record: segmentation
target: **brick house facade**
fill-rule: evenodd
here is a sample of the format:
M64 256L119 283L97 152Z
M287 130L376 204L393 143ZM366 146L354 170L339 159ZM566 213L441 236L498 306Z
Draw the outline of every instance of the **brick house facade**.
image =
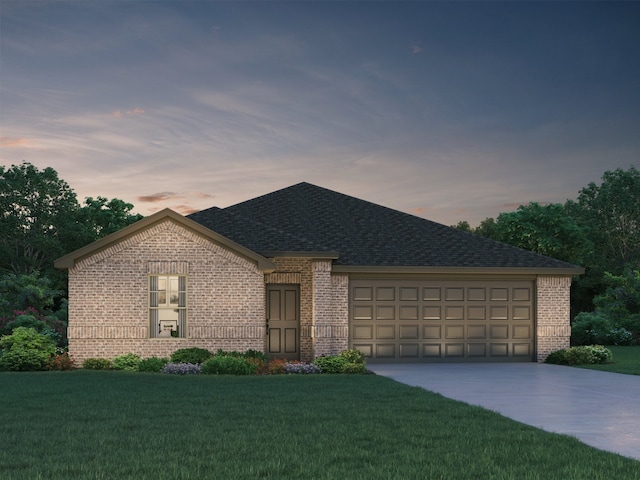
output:
M524 318L518 332L532 331L531 339L519 341L517 335L502 342L473 340L479 331L510 332L509 319L495 320L489 312L500 309L488 297L476 305L479 278L489 278L487 293L500 277L500 269L492 266L474 268L420 266L350 265L341 262L346 256L336 248L312 249L308 247L273 250L271 244L259 250L240 234L235 241L198 221L198 217L186 218L170 210L163 210L56 261L56 267L69 270L69 352L78 362L95 357L109 358L133 352L144 358L153 356L166 357L179 348L200 347L211 351L256 349L277 356L280 347L292 357L308 362L321 355L336 354L355 345L371 345L371 360L428 361L435 341L421 336L429 321L427 317L405 318L401 312L421 311L428 299L403 297L410 287L401 287L410 279L416 282L416 293L429 281L445 277L449 281L441 292L459 290L470 297L457 300L461 311L488 312L479 329L473 317L456 319L444 313L441 322L443 352L441 360L447 360L446 347L453 353L459 344L467 350L459 359L473 361L471 352L486 352L487 359L503 347L510 352L502 360L516 360L518 350L525 347L523 360L542 361L552 351L570 346L569 307L571 276L582 271L577 267L565 264L520 268L507 266L503 269L509 278L526 279L531 285L531 297L519 311L530 311L530 318ZM182 305L165 310L171 315L182 307L185 319L180 336L164 336L149 312L154 309L150 278L183 278L185 298ZM394 318L373 316L358 328L360 332L373 332L366 342L354 332L354 325L361 320L355 312L355 285L362 285L362 279L371 279L372 290L395 291L386 308L382 299L372 309L396 312ZM295 322L276 329L276 319L268 326L269 316L281 311L269 304L269 288L276 287L274 298L279 298L278 286L297 297L291 313L285 313ZM455 311L453 298L448 304L443 294L442 312ZM463 332L460 340L449 340L448 330ZM233 225L220 222L227 235ZM261 236L268 239L268 229L261 225ZM411 340L406 333L414 331L421 337ZM505 292L513 284L505 283ZM476 283L464 281L472 277ZM449 327L457 322L460 328Z

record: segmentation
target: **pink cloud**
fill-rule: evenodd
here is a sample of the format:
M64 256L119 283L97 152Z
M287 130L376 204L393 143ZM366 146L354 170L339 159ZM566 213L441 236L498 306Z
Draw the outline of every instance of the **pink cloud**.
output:
M137 198L138 202L147 203L153 203L170 200L181 198L183 197L173 192L160 192L155 194L139 196Z
M141 108L137 107L127 110L123 113L120 109L113 111L110 115L114 118L118 118L135 116L144 114L145 110Z
M29 146L33 143L31 140L24 138L20 138L0 137L0 146L7 148L17 148Z

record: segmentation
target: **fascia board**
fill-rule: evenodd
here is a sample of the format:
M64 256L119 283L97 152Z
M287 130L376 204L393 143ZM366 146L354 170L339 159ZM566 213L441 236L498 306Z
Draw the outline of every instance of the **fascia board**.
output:
M579 275L584 274L585 269L581 267L567 268L553 268L511 267L441 267L405 266L360 266L334 265L331 272L338 273L369 274L452 274L459 275L463 274L476 275L565 275Z

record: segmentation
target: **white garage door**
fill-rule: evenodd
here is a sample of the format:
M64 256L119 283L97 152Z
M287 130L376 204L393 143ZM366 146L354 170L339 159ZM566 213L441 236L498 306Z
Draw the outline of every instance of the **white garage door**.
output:
M356 279L350 281L350 344L364 353L370 361L412 362L463 361L534 361L535 346L534 309L534 292L533 281L510 280L506 281L494 280L485 281Z

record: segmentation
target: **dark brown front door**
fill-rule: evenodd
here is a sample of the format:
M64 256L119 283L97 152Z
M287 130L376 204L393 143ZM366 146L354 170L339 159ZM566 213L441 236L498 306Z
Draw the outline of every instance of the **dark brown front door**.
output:
M273 284L267 286L267 351L270 358L299 359L299 285L287 285Z

